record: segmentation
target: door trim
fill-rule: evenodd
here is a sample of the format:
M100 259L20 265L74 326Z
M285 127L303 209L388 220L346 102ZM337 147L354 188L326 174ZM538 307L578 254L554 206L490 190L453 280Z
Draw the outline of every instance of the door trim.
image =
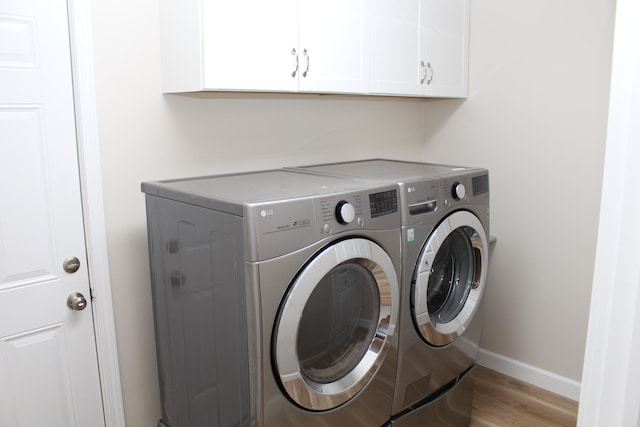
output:
M89 277L93 297L94 323L105 423L106 427L123 427L125 423L111 290L101 176L92 48L90 0L68 0L68 5L71 57L80 180Z

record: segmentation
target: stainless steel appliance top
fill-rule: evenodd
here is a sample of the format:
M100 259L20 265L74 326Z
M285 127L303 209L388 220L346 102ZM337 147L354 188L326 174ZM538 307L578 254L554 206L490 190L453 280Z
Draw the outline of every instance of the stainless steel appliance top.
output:
M322 164L303 166L292 168L292 170L300 170L317 173L323 173L338 176L345 176L367 180L389 183L396 183L409 182L427 178L448 176L481 169L479 168L416 162L382 159L369 159L364 160L326 164Z
M142 191L148 194L192 204L238 215L243 215L243 206L248 204L334 194L339 194L365 190L372 186L358 179L337 176L321 175L292 170L268 170L257 172L231 174L149 182L142 183Z

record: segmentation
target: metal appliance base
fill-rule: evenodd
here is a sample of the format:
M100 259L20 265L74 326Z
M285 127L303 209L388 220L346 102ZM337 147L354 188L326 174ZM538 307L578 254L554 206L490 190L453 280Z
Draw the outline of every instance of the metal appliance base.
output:
M471 418L472 402L474 384L473 377L473 367L464 374L452 385L445 387L445 391L438 395L435 399L413 408L409 411L399 414L397 418L393 419L386 425L390 427L420 427L424 426L445 427L464 427L469 426Z

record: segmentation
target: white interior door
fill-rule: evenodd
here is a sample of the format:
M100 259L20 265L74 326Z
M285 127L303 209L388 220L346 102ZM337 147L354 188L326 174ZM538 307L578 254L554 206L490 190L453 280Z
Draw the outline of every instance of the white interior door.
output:
M92 317L79 184L66 0L0 0L0 426L46 426L59 427L82 426L104 426ZM88 301L85 310L73 310L67 306L67 297L74 292L82 293ZM79 259L79 269L71 274L63 268L64 260L72 257Z

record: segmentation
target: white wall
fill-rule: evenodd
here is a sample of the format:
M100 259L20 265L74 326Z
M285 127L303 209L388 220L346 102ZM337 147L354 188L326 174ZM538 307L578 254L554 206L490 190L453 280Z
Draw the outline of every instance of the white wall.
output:
M549 0L518 2L503 0L472 1L471 62L470 98L465 101L429 101L356 97L229 94L161 95L160 90L157 0L92 0L96 90L111 276L127 426L154 427L160 415L149 282L143 195L139 192L140 181L157 179L371 157L419 159L484 166L491 170L492 232L500 238L493 253L483 346L489 350L577 381L580 377L593 265L604 142L613 2L603 0L553 2Z
M160 89L157 0L92 0L96 91L111 278L127 426L154 427L160 415L149 280L144 202L140 181L296 165L312 162L335 161L369 157L418 158L423 144L422 101L414 100L301 95L235 94L162 95Z
M484 364L540 384L577 399L581 375L592 281L603 167L612 43L614 2L609 0L526 1L489 0L471 3L470 94L467 101L439 101L425 104L425 131L427 140L423 152L423 160L484 166L490 169L491 197L491 233L499 239L492 253L489 281L485 302L485 324L482 343Z

